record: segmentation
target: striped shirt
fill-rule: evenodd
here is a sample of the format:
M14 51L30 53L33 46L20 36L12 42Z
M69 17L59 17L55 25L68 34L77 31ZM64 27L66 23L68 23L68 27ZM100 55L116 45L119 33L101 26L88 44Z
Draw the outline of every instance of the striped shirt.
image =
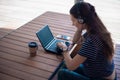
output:
M87 58L87 59L83 64L85 69L84 70L85 75L92 78L99 78L106 77L112 74L112 73L114 69L114 63L113 59L112 62L108 61L104 54L103 55L103 50L104 46L101 40L98 36L99 35L92 35L86 36L87 34L87 32L84 36L85 40L82 45L81 49L79 50L78 54Z

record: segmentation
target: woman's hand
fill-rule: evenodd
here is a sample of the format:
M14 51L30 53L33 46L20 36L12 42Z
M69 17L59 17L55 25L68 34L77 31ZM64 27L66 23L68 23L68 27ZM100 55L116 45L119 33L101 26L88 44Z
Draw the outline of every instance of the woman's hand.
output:
M64 42L59 42L58 41L57 46L63 50L64 51L62 52L67 51L68 47L67 46Z

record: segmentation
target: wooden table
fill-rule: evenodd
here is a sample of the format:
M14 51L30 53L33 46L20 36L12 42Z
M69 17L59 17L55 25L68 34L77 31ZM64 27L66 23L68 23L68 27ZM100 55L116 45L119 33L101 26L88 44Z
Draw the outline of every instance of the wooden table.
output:
M33 20L10 33L8 35L3 37L0 41L0 80L38 80L48 80L48 78L49 78L60 63L62 61L54 54L50 54L52 53L45 52L40 43L35 33L45 25L49 25L51 30L55 37L58 34L63 34L73 37L74 31L75 33L75 29L72 25L69 15L52 12L47 12L39 16ZM37 56L33 57L30 57L29 52L28 46L28 42L32 42L30 41L34 41L38 43L39 44ZM116 64L116 66L118 73L120 79L120 67L119 63L120 59L119 49L116 50L119 50L115 53L119 53L115 56Z
M29 80L48 80L48 79L57 67L61 61L55 54L50 54L52 53L45 52L40 43L35 33L45 25L49 25L52 32L55 37L58 34L64 34L72 37L71 34L74 34L75 29L74 31L72 28L69 16L65 14L56 13L52 12L47 12L39 16L33 20L10 33L6 36L1 39L0 42L0 80L22 80L20 79ZM28 42L32 42L30 41L34 41L38 43L39 47L38 51L37 56L33 57L30 57L29 52L28 46Z

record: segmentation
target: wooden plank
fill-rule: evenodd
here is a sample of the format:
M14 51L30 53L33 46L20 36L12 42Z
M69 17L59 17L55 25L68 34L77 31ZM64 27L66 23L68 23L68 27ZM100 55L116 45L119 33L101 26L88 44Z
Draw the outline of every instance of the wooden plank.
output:
M41 15L40 17L43 16L47 17L54 16L50 18L56 19L56 17L57 15L57 18L62 19L60 18L64 19L65 17L65 21L68 17L70 20L70 16L69 15L64 13L65 14L56 12L48 11L46 13ZM36 17L36 19L37 19L37 18Z
M40 69L51 72L53 72L56 67L51 65L40 62L34 61L29 58L24 58L12 55L8 54L4 52L0 52L0 57L14 62L18 62L17 63L26 65Z
M37 40L39 39L36 37L36 34L33 34L34 36L29 35L21 33L15 32L13 33L11 33L11 35L15 35L21 37L29 39L32 39L36 41Z
M2 58L0 58L0 62L1 60L0 65L6 66L13 69L27 73L31 74L45 78L49 78L49 77L51 74L51 72L49 72L36 68L29 66L17 63L17 62L10 61Z
M0 73L0 80L21 80L21 79L13 77L3 73Z
M50 22L53 22L54 21L55 23L61 23L59 25L64 25L64 26L68 26L69 27L69 26L72 26L72 21L70 20L70 14L69 17L67 17L65 18L63 15L62 17L58 17L56 18L56 16L53 16L51 15L51 17L50 16L40 16L40 18L38 18L31 21L31 24L32 22L36 22L36 21L39 22L39 21L46 21L46 22L49 22L50 21ZM70 25L68 26L68 25Z
M46 80L48 79L44 78L30 74L17 70L11 68L3 65L0 65L1 72L5 74L7 74L14 77L21 79L28 80Z
M63 27L63 28L68 27L69 30L69 26L72 26L72 23L68 25L69 24L63 23L57 24L59 23L54 20L53 21L49 21L50 19L49 20L45 19L43 19L41 20L34 20L29 23L32 23L37 24L44 23L46 26L46 24L51 25L49 24L57 25L57 27ZM61 21L63 20L59 21L59 22L63 22ZM64 26L65 26L66 27L64 27ZM75 28L74 27L74 29L75 29Z

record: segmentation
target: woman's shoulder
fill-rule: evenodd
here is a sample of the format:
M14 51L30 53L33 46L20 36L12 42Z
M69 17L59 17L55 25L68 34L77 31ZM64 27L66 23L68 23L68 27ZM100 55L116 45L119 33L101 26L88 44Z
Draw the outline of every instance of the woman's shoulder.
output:
M101 45L99 46L103 45L101 38L100 39L99 35L95 34L91 34L85 37L85 42L87 42L91 43L95 45ZM87 35L87 34L86 33L86 35Z
M93 34L89 35L88 39L89 39L93 41L101 41L100 37L98 37L100 36L96 34Z

